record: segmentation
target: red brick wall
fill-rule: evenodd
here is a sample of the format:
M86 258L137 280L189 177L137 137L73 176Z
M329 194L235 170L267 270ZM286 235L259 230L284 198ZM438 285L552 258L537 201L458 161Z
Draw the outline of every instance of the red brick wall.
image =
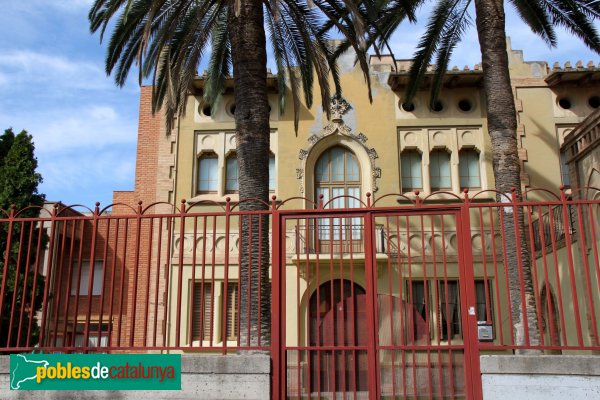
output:
M135 319L134 346L144 346L144 324L149 323L147 345L153 345L153 326L157 322L157 345L162 345L162 317L164 282L156 284L158 269L160 265L160 281L164 280L165 255L161 255L161 260L157 260L158 221L152 227L149 219L142 219L140 223L139 251L136 252L138 219L133 217L141 200L143 209L157 200L157 187L159 163L159 145L164 132L161 114L152 115L152 87L141 87L134 191L116 191L113 195L112 217L109 227L107 219L99 220L95 238L95 261L104 261L106 265L103 296L92 296L90 306L90 323L98 323L102 313L102 323L112 323L111 345L129 346L130 342L131 323ZM83 224L77 220L75 235L70 230L74 220L67 225L67 232L60 232L55 238L59 246L53 278L55 289L48 317L48 330L61 336L63 331L72 332L73 323L86 323L88 306L88 295L80 296L76 306L77 296L70 294L68 272L77 270L78 260L90 261L92 250L93 221L87 219ZM159 290L157 321L154 322L155 296ZM134 278L137 270L137 290L133 294ZM126 218L119 218L119 227L117 233L117 219L113 216L130 216ZM132 302L137 305L134 316ZM110 319L110 305L112 305L112 322ZM63 322L68 321L66 330ZM116 343L120 333L120 343Z
M140 93L140 100L136 162L135 183L133 191L115 191L113 195L113 202L134 206L140 201L146 206L156 201L158 168L159 140L163 130L161 113L152 114L152 86L142 86ZM131 212L130 208L118 206L113 209L113 214L127 214Z

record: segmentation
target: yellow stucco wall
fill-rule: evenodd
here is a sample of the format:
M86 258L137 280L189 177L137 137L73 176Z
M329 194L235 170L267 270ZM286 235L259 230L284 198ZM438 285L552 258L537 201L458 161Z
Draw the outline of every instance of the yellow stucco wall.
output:
M285 112L279 114L277 94L270 94L271 116L271 150L276 160L276 184L274 192L280 200L301 195L314 200L314 166L320 154L335 145L345 146L356 154L361 170L361 198L371 191L374 200L386 193L402 193L400 165L403 149L414 149L422 153L423 192L427 193L429 152L440 147L451 152L452 192L460 194L458 153L461 148L475 148L480 153L481 189L491 189L494 185L489 139L487 132L484 96L479 84L442 90L441 99L445 108L439 113L428 109L428 92L418 92L414 102L416 108L412 113L402 110L402 90L391 90L388 80L392 66L384 62L373 66L371 74L373 102L369 102L362 72L353 66L352 57L344 57L341 63L343 97L352 107L338 122L328 121L317 96L312 107L301 106L299 128L295 133L291 94L289 89ZM544 79L552 71L545 62L526 63L518 52L511 52L511 71L518 115L521 155L528 186L557 189L561 182L559 151L564 135L592 111L587 102L588 97L600 93L600 86L598 82L583 87L570 84L550 87ZM174 171L175 191L173 198L177 202L183 198L191 202L208 200L223 204L227 196L237 201L237 195L224 193L225 157L235 150L235 123L229 109L234 102L233 94L226 94L208 117L202 111L204 106L200 95L190 96L185 116L178 121ZM286 303L287 332L302 332L306 329L298 326L298 313L306 315L306 299L315 282L297 281L293 260L288 258L286 294L292 299L300 298L300 306L295 300ZM196 194L198 156L208 151L218 155L219 185L218 193ZM184 268L184 293L190 294L191 270L187 264ZM180 343L188 343L188 320L182 319ZM567 95L574 105L570 110L562 109L556 102ZM458 109L458 101L468 99L472 105L472 110L465 112ZM494 301L506 305L507 293L494 293ZM215 271L216 281L223 279L222 259ZM168 324L169 340L173 341L175 325L171 319ZM455 263L448 266L450 277L459 277ZM473 265L476 276L483 276L482 262ZM219 211L218 205L202 205L202 211ZM173 268L172 291L176 289L178 268ZM303 340L302 335L290 338L288 345L295 345ZM388 283L383 273L377 283L383 287ZM236 279L238 267L231 267L231 279ZM305 208L309 203L295 202L292 207ZM364 281L364 271L355 275L357 282ZM382 204L391 205L397 204L393 197ZM170 303L172 315L177 313L176 304ZM499 274L500 287L505 286L504 278ZM218 229L223 230L223 220L218 220ZM464 73L477 75L478 68ZM559 255L562 271L564 267L563 256ZM397 295L399 282L392 291ZM564 295L570 295L570 289L566 289ZM318 140L310 141L314 134ZM297 282L302 293L297 292Z

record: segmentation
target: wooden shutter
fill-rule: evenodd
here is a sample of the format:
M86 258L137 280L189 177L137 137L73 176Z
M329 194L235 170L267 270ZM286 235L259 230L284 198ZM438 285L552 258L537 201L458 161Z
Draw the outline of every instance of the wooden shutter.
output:
M192 340L210 340L211 336L212 304L212 300L213 296L211 283L194 283L193 288L193 304L192 327Z
M227 292L226 296L227 300L226 319L226 332L227 340L237 340L238 332L237 320L238 320L238 282L227 283Z

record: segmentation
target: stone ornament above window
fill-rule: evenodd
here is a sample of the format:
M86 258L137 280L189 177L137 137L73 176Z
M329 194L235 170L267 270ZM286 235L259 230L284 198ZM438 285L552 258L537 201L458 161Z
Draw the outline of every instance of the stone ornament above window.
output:
M337 121L342 122L343 115L345 115L352 107L345 99L338 94L336 94L331 98L330 103L330 112L332 121L336 122Z
M373 148L369 148L366 144L368 138L365 134L360 132L356 133L344 122L343 117L352 107L344 98L339 95L335 95L331 99L330 109L331 121L319 132L308 137L308 146L299 150L298 157L302 165L296 169L296 176L299 181L300 194L304 195L305 164L309 154L314 147L318 143L323 139L332 135L341 135L351 138L363 148L368 156L370 161L370 174L373 178L371 192L375 193L378 189L376 181L381 177L381 169L377 167L375 161L378 157L377 151Z

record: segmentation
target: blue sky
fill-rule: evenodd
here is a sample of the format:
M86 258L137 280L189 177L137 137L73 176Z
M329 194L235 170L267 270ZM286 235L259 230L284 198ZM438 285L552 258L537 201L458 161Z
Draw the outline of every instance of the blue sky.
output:
M83 204L91 207L98 200L105 206L111 202L113 190L132 190L134 177L139 87L135 74L124 88L118 89L104 71L105 47L100 45L98 36L89 34L87 15L92 0L4 0L0 18L0 116L0 128L26 129L34 138L40 171L45 179L39 190L46 194L48 200L60 200L68 204ZM558 48L550 50L541 40L532 35L509 10L507 31L515 48L524 50L526 60L568 61L591 60L598 64L600 57L590 52L581 43L564 32L559 33ZM407 25L401 28L393 38L392 47L397 58L409 58L424 28L422 23L416 26ZM467 38L456 50L453 64L472 66L480 61L476 33L472 28L467 34ZM420 15L423 22L428 10L423 10Z

